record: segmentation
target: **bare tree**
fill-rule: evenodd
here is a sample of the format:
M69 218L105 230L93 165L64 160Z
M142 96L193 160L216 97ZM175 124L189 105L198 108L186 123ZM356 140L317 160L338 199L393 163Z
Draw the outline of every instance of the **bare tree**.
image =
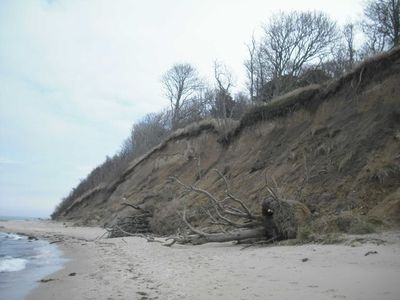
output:
M268 62L262 52L262 48L259 43L255 41L254 36L253 36L250 44L247 45L249 57L244 63L246 71L247 79L247 88L249 92L251 101L253 102L262 100L264 97L263 92L263 88L267 81L267 68Z
M215 112L215 116L219 119L223 119L230 118L232 113L233 100L230 94L230 90L233 85L233 77L231 72L222 62L214 61L214 76L216 83L216 93L215 106L214 108Z
M186 101L195 97L195 95L203 85L201 80L196 69L189 64L176 64L166 72L162 77L161 81L166 95L170 102L172 113L172 129L178 128L181 115L181 111L183 106Z
M357 60L360 52L356 50L355 43L356 25L352 23L348 23L343 26L338 39L336 43L332 46L331 51L330 60L326 61L321 65L321 69L328 75L332 78L336 78L351 70Z
M273 15L268 24L264 28L264 35L261 47L261 53L266 63L266 72L270 80L274 85L274 96L278 95L292 88L293 79L299 76L306 64L319 64L323 59L327 57L332 44L337 38L336 23L329 18L326 14L319 12L292 12L290 13L280 13Z
M256 73L255 90L256 94L255 96L257 101L260 101L263 95L262 94L262 89L267 81L267 66L268 64L263 55L261 46L259 44L256 54L256 69L255 67Z
M355 25L352 23L348 23L344 25L342 32L344 39L346 47L347 65L347 71L353 68L354 64L356 60L356 52L354 38L355 40Z
M213 90L205 85L204 87L198 90L193 97L184 102L181 109L180 114L180 119L179 126L182 127L195 122L198 122L207 118L210 114L210 107L214 98L210 93Z
M216 81L217 87L217 89L225 93L225 94L229 94L230 93L230 89L233 87L234 83L232 72L230 71L226 65L218 61L214 61L214 77Z
M159 113L152 113L148 114L139 122L133 125L130 138L132 146L134 153L133 157L137 157L145 153L155 146L160 143L166 138L170 131L170 111L163 111Z
M255 101L256 87L256 72L257 50L257 43L253 34L252 39L250 44L246 45L248 50L249 57L244 63L248 80L247 84L249 93L250 94L250 98L252 102Z
M220 132L223 138L226 138L228 134L232 128L233 124L231 120L234 112L235 106L235 102L232 97L230 91L233 86L233 77L231 72L222 62L215 61L214 64L215 91L214 95L215 97L211 109L211 116L217 119Z
M367 38L367 42L364 46L364 55L374 54L399 45L400 39L400 0L369 0L364 10L365 20L362 24L363 31Z

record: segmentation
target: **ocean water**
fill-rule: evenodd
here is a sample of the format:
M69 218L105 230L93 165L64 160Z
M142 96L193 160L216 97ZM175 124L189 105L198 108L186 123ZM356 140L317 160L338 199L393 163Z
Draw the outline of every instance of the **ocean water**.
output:
M17 220L34 220L39 218L33 217L29 217L13 216L0 216L0 221Z
M29 291L36 287L43 278L60 269L67 259L62 258L62 253L55 245L43 240L31 240L26 236L12 233L0 232L0 299L15 300L22 300L28 295Z

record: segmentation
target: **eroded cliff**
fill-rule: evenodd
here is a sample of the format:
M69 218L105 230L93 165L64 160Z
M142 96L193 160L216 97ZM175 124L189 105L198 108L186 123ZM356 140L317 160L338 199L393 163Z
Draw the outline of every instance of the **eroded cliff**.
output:
M233 193L243 200L251 209L258 211L260 201L266 194L265 186L266 180L285 198L299 200L308 206L322 231L335 230L349 231L353 219L361 217L374 224L400 224L400 49L395 49L388 53L365 62L353 71L336 81L295 91L262 107L256 107L249 111L231 132L222 135L213 121L192 125L176 133L163 143L130 164L124 174L108 186L99 186L76 199L56 216L58 220L72 220L80 223L105 225L113 223L117 218L135 213L131 208L123 206L122 202L128 202L142 207L152 212L150 227L153 232L163 234L175 232L182 224L179 212L185 202L188 208L194 209L206 201L202 195L187 192L167 178L174 175L189 184L195 184L217 195L223 195L225 187L222 179L212 169L218 169L227 177ZM200 211L193 221L201 224L202 216Z

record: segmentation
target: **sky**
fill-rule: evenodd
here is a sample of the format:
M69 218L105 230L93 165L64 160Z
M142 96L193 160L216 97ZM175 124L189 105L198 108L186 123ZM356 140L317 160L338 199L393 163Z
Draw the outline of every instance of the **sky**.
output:
M117 152L134 124L147 113L158 111L169 104L163 95L160 80L162 74L174 64L187 62L193 64L205 78L211 78L213 61L217 60L226 64L234 75L237 90L244 89L245 75L243 63L247 56L246 44L275 11L318 10L325 12L340 23L357 20L362 14L362 0L342 0L332 1L310 0L282 0L278 1L258 0L80 0L0 0L0 216L21 216L48 217L56 206L92 169Z

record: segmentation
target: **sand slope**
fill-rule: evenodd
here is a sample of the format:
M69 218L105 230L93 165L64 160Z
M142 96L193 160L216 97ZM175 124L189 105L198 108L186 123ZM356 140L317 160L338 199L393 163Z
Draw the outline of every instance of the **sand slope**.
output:
M64 269L47 277L56 280L40 284L39 288L33 291L28 299L190 299L400 299L400 233L390 233L378 237L389 242L379 245L373 243L346 245L314 245L292 246L252 247L244 250L231 244L211 244L199 246L175 245L171 248L164 247L159 243L148 243L145 239L135 238L97 239L104 231L99 228L77 227L65 227L62 223L9 221L0 223L1 231L23 232L33 234L53 240L63 240L58 243L67 257L71 258ZM365 256L368 251L377 251L377 253ZM68 275L76 272L75 276ZM304 257L309 259L303 262Z

